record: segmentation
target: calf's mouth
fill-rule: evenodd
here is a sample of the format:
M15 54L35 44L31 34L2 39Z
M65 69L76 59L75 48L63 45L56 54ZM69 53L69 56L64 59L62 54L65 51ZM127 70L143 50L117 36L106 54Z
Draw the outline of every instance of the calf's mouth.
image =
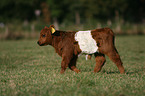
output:
M38 40L37 44L40 46L44 46L46 44L41 44Z

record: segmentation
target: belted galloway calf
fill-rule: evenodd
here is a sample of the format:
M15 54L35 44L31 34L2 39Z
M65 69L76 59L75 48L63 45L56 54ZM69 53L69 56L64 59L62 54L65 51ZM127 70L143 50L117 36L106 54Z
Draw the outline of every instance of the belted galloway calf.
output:
M69 67L71 70L76 72L77 73L81 71L77 69L76 64L77 59L79 54L87 54L91 55L94 54L96 62L95 69L94 67L94 72L99 72L103 66L106 60L105 59L105 55L106 55L115 63L118 68L121 74L125 72L124 69L122 62L114 44L114 35L113 31L109 28L104 28L91 30L85 31L65 31L55 30L54 24L50 26L45 28L41 30L40 37L37 43L41 46L50 45L54 47L57 54L58 53L62 58L61 65L61 69L60 73L64 73L67 67Z

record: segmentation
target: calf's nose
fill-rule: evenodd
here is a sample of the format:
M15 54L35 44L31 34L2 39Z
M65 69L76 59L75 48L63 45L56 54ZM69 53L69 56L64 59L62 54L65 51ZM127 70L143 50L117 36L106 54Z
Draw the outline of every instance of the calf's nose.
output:
M40 45L38 40L37 44Z

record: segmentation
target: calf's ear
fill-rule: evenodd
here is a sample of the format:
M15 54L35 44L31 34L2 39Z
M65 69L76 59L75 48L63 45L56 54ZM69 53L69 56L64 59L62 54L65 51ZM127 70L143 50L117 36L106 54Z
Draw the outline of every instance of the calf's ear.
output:
M55 29L54 25L50 25L51 33L54 34L56 30Z
M55 28L55 26L53 25L48 26L51 27Z
M52 27L51 29L51 33L54 34L56 30Z

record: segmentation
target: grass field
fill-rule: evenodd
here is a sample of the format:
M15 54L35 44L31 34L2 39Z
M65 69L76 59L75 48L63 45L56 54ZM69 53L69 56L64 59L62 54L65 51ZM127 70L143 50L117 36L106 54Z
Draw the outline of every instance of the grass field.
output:
M61 59L55 52L53 48L49 46L41 47L36 44L37 40L31 40L9 41L0 41L0 96L16 96L14 95L23 96L80 96L145 96L145 36L116 36L116 46L122 59L124 66L126 70L126 74L120 74L116 66L106 56L107 61L100 73L93 73L94 65L95 67L95 62L94 57L90 60L86 61L84 56L79 57L77 64L77 66L82 72L78 74L68 69L66 70L65 74L61 75L60 73L60 67Z

